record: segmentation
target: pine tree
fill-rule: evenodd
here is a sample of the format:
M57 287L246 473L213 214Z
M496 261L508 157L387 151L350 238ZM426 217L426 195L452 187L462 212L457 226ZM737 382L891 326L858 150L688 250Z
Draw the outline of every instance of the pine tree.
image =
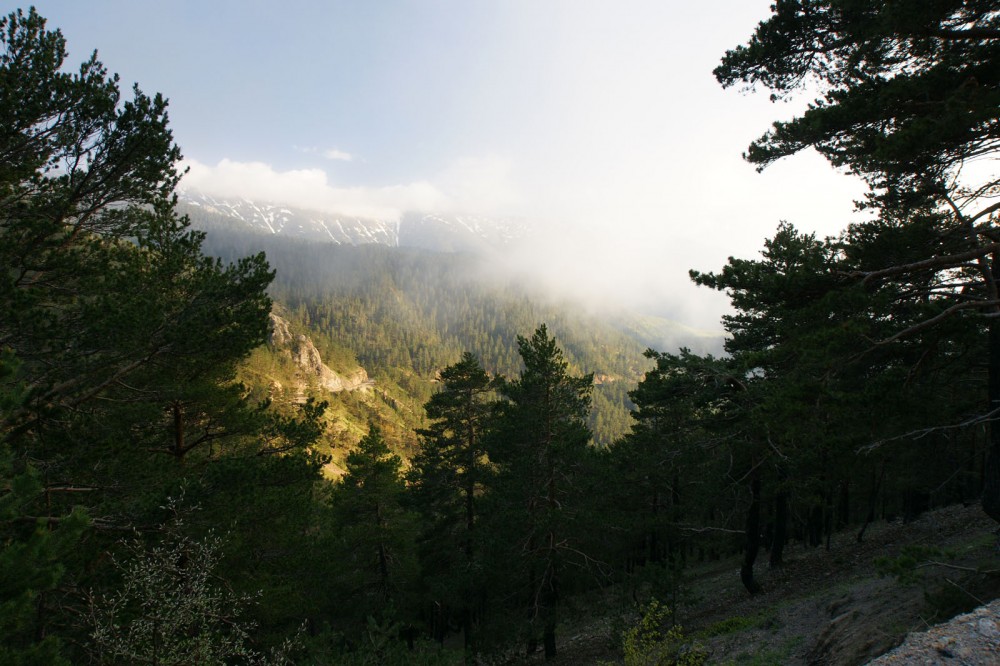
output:
M964 1L905 3L882 0L800 0L774 3L771 17L759 24L749 42L727 52L715 73L722 86L761 84L772 91L772 100L790 96L808 80L821 95L799 117L773 124L772 129L750 145L745 157L760 168L807 148L815 148L832 163L864 178L870 188L867 204L881 215L876 229L899 239L898 228L916 228L909 240L919 239L929 220L936 233L924 236L915 256L857 272L854 278L866 288L908 301L918 294L930 308L917 320L902 318L894 330L876 342L882 345L921 334L930 327L954 324L955 320L975 319L982 341L980 348L989 374L978 418L966 422L990 422L990 444L984 477L983 510L1000 522L1000 428L993 416L1000 407L1000 305L996 203L993 196L999 183L996 172L970 177L966 164L995 157L1000 146L1000 22L994 2Z
M61 642L68 655L88 642L74 609L83 590L116 584L104 553L121 548L116 537L134 529L154 541L166 499L185 487L202 505L205 516L236 526L233 515L261 517L262 505L227 501L260 486L308 496L318 477L318 461L303 451L317 437L318 412L310 406L304 420L277 417L249 403L234 378L237 365L265 338L270 299L264 291L274 275L261 254L224 264L201 254L204 237L175 212L178 151L168 126L165 99L135 90L129 98L93 55L74 72L66 72L65 38L32 9L0 18L0 296L0 486L21 488L4 507L0 530L0 561L17 563L18 591L19 636L50 636L46 650ZM251 572L243 568L232 578L246 586ZM188 526L195 534L208 528L193 521ZM22 558L26 548L37 552L37 558ZM293 538L312 527L299 524ZM44 525L47 535L34 532L33 525Z
M582 470L591 434L586 425L593 380L592 376L574 377L569 374L566 360L544 324L529 339L518 335L518 347L525 368L518 379L501 385L500 394L507 401L501 404L495 433L488 447L490 459L499 469L493 488L493 517L500 522L496 533L508 543L507 558L519 565L510 569L521 581L511 581L520 592L524 610L527 614L529 650L533 649L540 626L547 660L556 655L555 633L561 586L564 582L566 561L580 563L581 552L573 548L575 523L580 517L577 477Z
M416 569L414 547L415 535L415 520L403 505L404 482L401 471L402 462L399 456L391 452L378 427L371 423L369 432L347 458L347 472L332 492L333 526L337 541L336 552L330 554L338 561L336 586L341 612L355 622L355 630L360 629L369 616L380 622L396 620L394 612L406 613L411 603L410 597Z
M423 576L430 586L435 608L458 608L468 654L473 650L473 614L481 593L476 573L478 562L476 529L479 521L479 500L488 474L485 445L492 409L493 383L474 355L466 352L459 361L440 372L442 387L424 406L432 425L420 431L422 448L413 461L409 476L413 501L424 521L421 549ZM435 618L437 627L434 633L441 638L443 618Z

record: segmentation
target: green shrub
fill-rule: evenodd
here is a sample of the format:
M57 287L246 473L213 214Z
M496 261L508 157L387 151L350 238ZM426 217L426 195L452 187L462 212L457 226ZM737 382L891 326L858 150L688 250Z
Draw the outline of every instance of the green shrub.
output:
M706 628L701 634L706 637L719 636L739 632L757 626L760 622L760 617L734 616L715 623Z
M622 640L625 666L700 666L707 661L707 652L703 646L687 639L679 625L670 625L667 629L667 619L671 614L670 609L653 599L641 610L641 618L637 624L624 632Z

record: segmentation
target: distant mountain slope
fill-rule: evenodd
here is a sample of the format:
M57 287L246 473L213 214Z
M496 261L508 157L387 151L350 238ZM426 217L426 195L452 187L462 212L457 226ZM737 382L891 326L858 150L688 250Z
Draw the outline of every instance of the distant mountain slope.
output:
M403 216L399 225L399 246L447 252L461 252L488 253L505 247L526 237L528 232L527 227L521 221L504 218L493 218L469 215L453 215L449 216L429 214L410 213Z
M470 253L489 259L491 255L530 240L529 228L522 220L468 215L446 215L415 213L405 213L399 221L359 218L299 209L290 206L239 199L223 199L192 191L180 192L180 210L189 216L196 227L237 234L249 232L268 236L346 246L364 246L369 245L430 250L435 252ZM679 346L686 346L698 353L722 353L721 333L693 329L666 318L623 311L610 314L607 319L628 336L639 341L642 346L671 352Z
M189 216L197 227L225 227L235 231L240 230L302 239L348 245L377 244L391 246L399 245L399 224L392 221L349 217L299 209L285 205L251 201L246 199L222 199L195 192L181 192L179 210Z
M439 251L490 252L526 236L527 227L519 220L468 215L445 215L408 213L399 221L363 218L299 209L290 206L240 199L223 199L191 191L180 193L180 212L188 215L196 226L248 231L297 239L355 246L372 244L393 247L411 247Z
M478 260L474 255L377 246L337 246L269 235L239 233L216 229L206 239L205 251L227 260L264 250L277 273L271 292L291 320L307 331L324 358L350 357L365 368L393 411L393 430L402 437L408 429L421 424L423 404L433 392L437 373L469 350L478 356L491 373L512 376L521 371L516 336L529 335L539 323L546 323L564 350L574 374L595 373L594 411L591 420L597 444L607 445L630 427L628 392L650 364L642 355L644 345L611 323L571 305L550 302L519 285L494 283L477 272Z
M639 341L644 347L666 352L676 352L678 348L683 346L698 354L712 354L717 356L723 353L723 336L718 332L696 329L662 317L625 312L615 319L617 328L627 335Z
M477 254L489 259L491 254L530 240L529 228L522 220L468 215L449 215L406 213L399 221L359 218L294 208L289 206L241 199L223 199L192 191L181 191L179 210L189 216L196 228L238 235L247 233L347 246L364 246L369 245L430 250L436 252ZM722 336L718 332L697 330L666 318L622 311L609 314L608 319L626 335L639 341L642 346L668 352L685 345L697 353L722 353ZM241 242L248 247L254 243Z
M490 373L515 377L521 370L516 336L529 334L545 322L563 349L572 372L596 376L591 424L597 444L606 446L630 429L628 394L651 364L642 354L648 348L671 352L684 345L698 352L719 352L721 336L710 336L663 318L642 316L624 311L604 315L589 313L578 303L554 300L530 285L527 278L503 278L489 272L484 256L518 239L519 227L484 218L407 215L398 223L323 217L279 206L189 198L184 206L195 227L208 231L204 251L228 261L264 250L277 275L270 292L297 329L309 336L325 359L342 359L341 368L362 366L375 382L374 402L348 394L331 398L341 419L351 421L349 432L358 435L374 417L399 441L403 453L416 444L413 428L422 426L422 405L432 394L437 373L468 351L477 355ZM256 363L275 372L281 364L258 355Z

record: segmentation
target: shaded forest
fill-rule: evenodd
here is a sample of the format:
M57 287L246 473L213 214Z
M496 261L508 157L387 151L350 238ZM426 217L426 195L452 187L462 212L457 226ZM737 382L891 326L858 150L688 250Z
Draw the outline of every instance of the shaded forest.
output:
M685 567L739 553L743 564L732 582L757 595L761 552L777 568L790 540L828 549L832 532L850 527L862 541L871 521L956 502L977 502L1000 522L1000 327L996 179L970 184L956 178L966 163L996 151L1000 10L991 2L894 3L825 1L778 2L747 44L727 52L715 74L722 85L763 86L781 98L811 79L823 97L800 117L777 124L750 147L746 158L760 167L809 147L868 182L871 217L826 240L781 223L756 259L733 259L715 272L691 271L695 283L728 293L735 311L722 319L729 336L723 355L647 350L644 369L635 349L554 309L452 282L464 258L367 250L345 253L273 241L264 253L243 254L235 238L215 248L176 211L177 149L161 96L124 92L95 55L75 69L65 67L65 40L33 10L13 12L0 22L0 258L0 662L15 664L187 664L472 663L492 655L556 654L581 594L610 588L629 608L646 607L645 621L670 626L670 610L683 603ZM405 461L375 419L345 460L345 475L333 484L322 475L326 403L321 397L281 406L238 380L248 358L265 343L272 299L279 299L331 357L355 358L386 378L401 365L437 384L421 384L424 417L413 435L419 448ZM604 446L594 446L593 404L600 399L631 407L629 427L607 426ZM597 370L640 379L626 398L593 383ZM666 663L700 663L706 657L689 649ZM315 280L317 269L338 277Z

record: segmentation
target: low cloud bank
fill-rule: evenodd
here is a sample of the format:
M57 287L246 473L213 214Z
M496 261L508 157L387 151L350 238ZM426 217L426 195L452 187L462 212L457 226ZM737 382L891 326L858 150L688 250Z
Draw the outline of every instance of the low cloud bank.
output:
M330 183L326 172L321 169L301 169L278 171L263 162L240 162L224 159L214 166L205 165L195 160L187 160L181 166L189 169L180 186L222 198L234 198L284 204L300 208L356 217L397 220L405 210L438 210L447 205L448 199L438 188L426 181L379 187L339 187Z
M279 171L264 162L240 162L225 158L212 167L195 160L186 160L181 166L188 169L180 186L222 198L237 198L283 204L298 208L357 217L397 221L404 212L501 214L519 201L517 190L511 180L509 163L499 158L460 158L432 179L381 186L340 186L330 181L326 172L320 168L297 169ZM350 154L331 149L323 154L331 159L351 160Z

